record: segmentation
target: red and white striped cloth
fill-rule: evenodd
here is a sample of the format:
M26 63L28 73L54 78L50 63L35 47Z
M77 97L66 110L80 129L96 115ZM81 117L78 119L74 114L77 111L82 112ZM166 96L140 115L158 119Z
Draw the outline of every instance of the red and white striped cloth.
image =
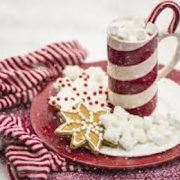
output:
M66 161L66 160L55 153L48 150L37 136L31 133L29 129L23 124L23 119L20 118L13 115L6 115L1 111L5 108L9 108L20 104L24 104L32 101L33 97L42 89L46 82L59 76L66 65L79 64L84 60L87 54L85 49L82 48L77 41L56 43L49 45L42 49L29 54L25 56L19 56L6 59L0 62L0 89L1 93L0 104L0 134L8 139L8 144L5 149L5 155L8 161L7 167L11 180L20 179L26 179L41 180L47 179L48 174L52 171L65 171L67 170L74 171L74 166Z
M77 41L71 41L67 42L64 42L51 44L46 47L25 56L21 56L13 57L6 59L0 62L0 91L2 95L0 101L0 110L4 108L11 107L21 103L26 103L32 100L39 90L41 90L44 84L51 79L57 77L62 73L62 69L67 65L80 64L82 60L86 57L86 52L80 45Z

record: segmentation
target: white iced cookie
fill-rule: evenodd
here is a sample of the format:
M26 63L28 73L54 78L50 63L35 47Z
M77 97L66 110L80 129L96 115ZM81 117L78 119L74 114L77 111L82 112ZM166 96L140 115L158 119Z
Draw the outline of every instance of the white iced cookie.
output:
M74 108L75 104L82 102L87 106L90 110L95 111L104 109L107 110L109 109L107 101L107 83L105 86L103 82L104 82L107 77L107 76L104 71L100 68L92 67L84 71L81 69L77 67L71 66L67 66L69 67L65 69L64 73L65 77L62 77L58 78L54 84L54 86L58 93L55 97L50 97L49 104L56 107L57 108L66 111ZM80 72L77 72L74 79L71 76L76 70Z
M103 68L97 67L91 67L85 70L85 73L89 75L91 80L94 81L98 83L102 83L102 82L107 80L107 76L106 73L101 69Z
M53 85L56 91L58 92L63 88L72 86L72 82L69 78L65 77L61 77L57 79Z
M63 75L67 78L68 78L73 81L77 79L78 78L81 73L82 75L83 69L76 65L72 66L69 65L67 66L66 67L63 71Z

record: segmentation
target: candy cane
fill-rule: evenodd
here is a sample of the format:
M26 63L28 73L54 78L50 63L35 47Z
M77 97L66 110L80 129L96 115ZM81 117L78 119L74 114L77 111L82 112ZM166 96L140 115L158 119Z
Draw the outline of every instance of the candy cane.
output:
M164 1L162 2L155 7L147 19L147 23L148 22L156 23L155 22L159 14L166 8L171 8L173 11L174 12L173 19L172 19L170 24L168 28L168 32L170 33L174 33L176 30L179 23L180 17L180 6L176 3L173 1Z

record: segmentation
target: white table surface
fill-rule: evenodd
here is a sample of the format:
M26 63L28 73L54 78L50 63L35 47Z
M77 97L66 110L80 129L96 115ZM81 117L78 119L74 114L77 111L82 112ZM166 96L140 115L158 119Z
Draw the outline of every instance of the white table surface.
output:
M68 0L0 0L0 58L1 60L10 56L20 55L39 48L49 43L64 40L78 39L88 50L89 54L87 61L94 61L107 58L106 53L106 27L111 20L117 17L147 17L151 10L159 0L115 0L74 0L76 1ZM175 48L175 41L169 38L163 42L159 47L159 61L164 64L168 62L172 53ZM164 11L157 22L160 30L165 30L171 18L172 12L168 9L165 13ZM4 180L8 179L6 170L0 164L0 179ZM180 69L180 62L176 68Z

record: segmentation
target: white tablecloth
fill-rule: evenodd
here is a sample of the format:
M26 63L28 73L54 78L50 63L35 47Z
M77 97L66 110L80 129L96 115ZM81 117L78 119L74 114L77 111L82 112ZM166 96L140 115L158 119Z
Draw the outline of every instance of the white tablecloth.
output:
M111 20L117 17L147 17L151 10L159 0L115 0L52 0L0 0L0 60L10 56L23 54L41 47L49 43L63 40L78 39L89 51L89 56L87 61L93 61L105 59L107 58L106 53L106 27ZM164 64L167 63L175 47L174 39L167 39L160 46L159 57L159 61ZM171 11L169 10L163 13L157 22L159 29L163 30L167 29L167 25L171 18ZM4 180L8 179L5 170L0 166L1 171L0 174L0 179ZM180 62L176 68L180 69Z

